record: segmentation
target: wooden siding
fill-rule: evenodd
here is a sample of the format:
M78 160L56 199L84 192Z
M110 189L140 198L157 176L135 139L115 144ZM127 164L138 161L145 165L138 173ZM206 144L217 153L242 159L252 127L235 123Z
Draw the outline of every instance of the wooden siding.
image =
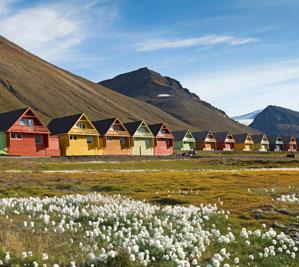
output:
M132 155L145 156L154 156L154 139L152 138L137 137L133 137L132 140L132 146L133 144L132 151ZM147 142L146 140L147 138Z
M99 155L103 155L103 140L97 135L72 135L72 136L76 136L76 140L71 140L71 136L70 134L59 135L59 140L61 152L63 156L84 156ZM93 142L90 144L86 143L88 138L92 138Z
M0 155L6 155L8 151L7 144L7 137L6 132L0 132Z
M121 137L117 136L110 136L108 137L104 137L103 141L104 145L103 146L103 154L106 155L131 155L132 153L132 149L130 145L130 137L123 137L125 141L125 143L123 144L121 144Z

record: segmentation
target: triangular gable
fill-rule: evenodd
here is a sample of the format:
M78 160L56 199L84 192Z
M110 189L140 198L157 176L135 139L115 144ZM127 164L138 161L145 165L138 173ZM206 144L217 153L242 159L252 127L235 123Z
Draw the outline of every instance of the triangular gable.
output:
M225 137L224 142L236 143L237 142L235 136L233 135L232 134L229 130L228 133L227 131Z
M8 112L2 113L0 115L0 131L6 131L10 129L20 118L29 108L25 108L21 109Z
M193 139L194 142L196 142L195 138L193 136L192 132L188 129L187 129L183 138L183 140L186 139L190 139L188 140Z
M155 137L160 137L158 136L163 137L165 135L167 135L167 138L173 138L173 136L170 129L169 129L165 123L158 123L160 124L149 125L149 127L151 131ZM163 133L163 130L166 130L166 133Z
M92 129L96 131L98 133L97 129L96 128L93 124L91 120L89 119L85 113L82 113L80 117L76 120L72 127L71 127L67 133L70 133L72 129L75 129L75 127L77 124L78 123L83 120L81 119L84 118L85 122L86 120L88 124L89 123Z
M130 134L126 127L125 126L122 122L117 116L109 127L105 134L108 134L110 130L111 131L118 133L116 132L122 132L122 135L129 136L130 136ZM115 126L119 126L123 129L121 129L117 131L116 131L112 128ZM116 125L117 124L119 125ZM111 130L112 129L114 130Z
M146 125L145 121L141 121L140 125L138 127L135 132L133 136L139 132L142 127L145 127L148 131L148 135L154 137L154 136L151 130L147 124Z
M5 127L6 125L6 131L11 131L16 124L27 115L29 115L35 119L40 125L37 126L42 126L46 128L47 130L47 128L38 117L32 109L33 108L29 107L27 108L26 108L10 112L2 114L0 116L3 115L2 119L6 121L4 125ZM3 123L1 122L0 122L1 124Z

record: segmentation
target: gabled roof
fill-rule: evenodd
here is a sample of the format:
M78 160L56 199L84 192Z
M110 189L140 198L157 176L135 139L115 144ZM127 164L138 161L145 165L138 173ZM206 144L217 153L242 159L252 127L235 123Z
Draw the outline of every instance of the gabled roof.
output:
M251 135L252 138L255 144L256 143L257 144L262 142L264 137L266 136L267 137L265 134L257 134L255 135Z
M192 133L194 138L195 138L196 141L200 142L204 142L206 138L207 138L209 134L212 134L214 138L214 135L209 131L204 131L202 132L198 132Z
M243 143L244 143L249 135L245 133L246 134L240 134L234 135L234 140L235 138L236 143L240 143L238 144Z
M287 144L291 142L293 137L296 141L296 138L292 136L281 136L281 138L284 144Z
M127 129L131 136L133 136L136 132L140 126L144 121L136 121L132 122L129 122L124 124L125 128Z
M162 127L163 127L164 123L160 123L156 124L148 125L150 129L154 135L155 136L157 136Z
M75 124L84 114L85 113L79 113L81 114L77 114L63 117L53 119L48 125L48 127L52 135L68 133Z
M230 135L232 134L229 132L218 132L216 133L212 133L214 134L214 138L215 138L217 142L224 142L229 134ZM233 137L234 139L234 136Z
M191 132L189 131L191 130L180 130L182 131L178 131L172 132L172 133L174 137L174 140L177 141L182 141L186 135L188 133L189 133L193 136Z
M113 124L117 118L115 116L114 118L110 118L102 120L94 121L92 122L94 126L95 126L97 130L101 135L105 135L110 128Z
M26 111L30 109L31 108L24 108L22 109L16 110L0 114L0 131L6 131L10 129L13 125Z
M281 136L272 136L267 136L270 144L275 144L278 138L279 137L281 138Z

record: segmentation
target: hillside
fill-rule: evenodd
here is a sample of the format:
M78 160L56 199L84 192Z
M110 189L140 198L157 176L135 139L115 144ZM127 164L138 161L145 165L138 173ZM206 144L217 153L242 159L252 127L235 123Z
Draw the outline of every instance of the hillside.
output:
M254 132L254 130L238 123L227 117L225 113L206 102L201 100L198 96L182 86L178 81L172 78L162 76L162 75L147 68L141 68L141 69L120 75L112 79L100 82L100 84L123 94L143 101L159 108L170 114L176 118L201 130L205 130L209 129L213 131L221 131L231 129L234 133L247 132Z
M268 106L264 111L258 114L250 126L254 128L264 132L270 135L294 135L299 138L299 112L284 108L276 106Z
M51 118L81 112L86 112L93 119L102 119L107 117L118 116L125 121L145 119L151 123L164 121L171 127L176 129L187 128L189 126L168 114L155 107L137 100L128 97L72 74L46 62L19 47L0 36L0 112L8 111L26 106L31 106L40 114L45 122L48 122Z

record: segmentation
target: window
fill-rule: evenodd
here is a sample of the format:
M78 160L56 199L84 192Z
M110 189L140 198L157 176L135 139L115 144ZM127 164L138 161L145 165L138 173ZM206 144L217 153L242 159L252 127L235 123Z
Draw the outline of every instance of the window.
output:
M43 139L42 135L35 135L35 143L38 144L42 144L43 143Z
M126 144L126 140L125 137L120 137L120 143L121 145L125 145Z
M120 131L120 127L118 125L114 125L113 128L114 131Z
M144 127L140 127L142 128L139 128L139 132L141 133L145 133L146 131Z
M78 123L77 126L77 128L84 129L86 129L86 124L84 123Z
M146 146L150 146L152 144L151 139L145 139L145 142Z
M75 135L70 135L70 140L77 140L77 136Z
M107 141L112 142L113 141L113 137L112 136L108 136L107 139Z
M93 137L91 136L87 136L87 144L92 144L93 142Z
M20 139L18 140L22 139L22 134L20 133L11 133L11 139Z
M22 119L19 121L19 125L24 126L26 125L29 126L29 127L34 125L33 119Z

